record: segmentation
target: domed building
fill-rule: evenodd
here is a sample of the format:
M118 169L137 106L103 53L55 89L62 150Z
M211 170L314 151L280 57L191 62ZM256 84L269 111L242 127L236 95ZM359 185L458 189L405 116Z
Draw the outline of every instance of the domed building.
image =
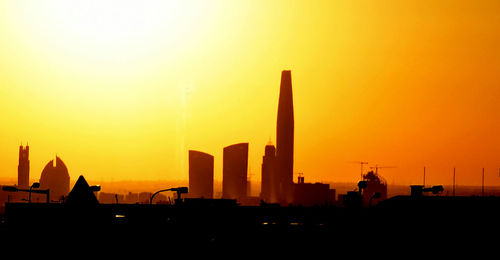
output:
M40 183L40 189L49 189L50 201L59 201L63 196L65 197L68 195L70 187L70 179L67 167L64 163L60 158L56 156L56 163L52 160L45 166L41 174Z

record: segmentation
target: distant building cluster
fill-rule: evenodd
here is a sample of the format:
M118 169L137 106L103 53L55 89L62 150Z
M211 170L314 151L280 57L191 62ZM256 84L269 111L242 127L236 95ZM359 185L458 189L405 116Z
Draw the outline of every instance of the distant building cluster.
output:
M329 188L329 184L313 183L305 183L302 176L297 183L293 182L294 127L294 118L291 71L282 71L279 97L276 134L276 148L272 143L266 144L263 158L261 172L261 193L259 197L250 197L248 177L248 143L240 143L228 146L223 149L223 162L222 199L233 199L244 205L258 204L262 202L270 204L276 204L287 205L291 204L307 206L320 205L332 205L335 201L335 190ZM210 199L214 198L213 188L214 164L214 156L202 152L189 150L189 197Z
M58 202L64 202L70 191L70 176L67 167L60 157L56 156L55 160L50 160L43 169L40 177L39 182L30 184L30 172L29 145L24 146L22 144L19 148L18 183L12 187L17 190L26 192L0 192L0 213L5 202ZM120 194L100 192L98 197L100 203L106 203L113 204L117 203L132 204L149 204L152 193L147 192ZM166 196L162 194L155 195L154 203L171 203ZM37 191L48 191L43 194L37 193ZM34 187L35 183L39 186Z
M57 202L64 201L69 192L70 186L70 178L67 167L61 159L56 155L55 164L53 159L48 162L42 171L39 181L39 187L36 189L45 190L49 190L48 195L38 194L32 194L30 198L26 193L10 193L6 199L9 201L23 201L30 200L34 202L48 201L53 202ZM29 182L30 175L29 145L25 146L21 145L19 148L18 181L16 188L23 190L33 189Z

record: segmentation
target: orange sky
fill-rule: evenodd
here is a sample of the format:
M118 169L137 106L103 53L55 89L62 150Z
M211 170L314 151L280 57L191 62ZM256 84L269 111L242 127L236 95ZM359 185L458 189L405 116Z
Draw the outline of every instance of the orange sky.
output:
M31 150L31 178L38 179L45 164L57 154L65 161L73 181L81 174L92 180L187 180L187 149L203 151L215 155L215 179L222 179L222 148L235 143L249 142L249 166L253 180L260 180L260 169L265 146L270 138L274 143L280 74L283 69L292 69L295 112L295 172L303 172L307 182L324 181L355 182L359 177L359 165L349 162L361 160L395 168L379 170L389 183L417 184L422 182L423 166L427 167L427 184L451 184L454 165L457 169L457 185L481 185L481 167L486 168L486 185L500 185L500 2L495 1L222 1L0 1L0 178L17 177L18 145L29 142Z

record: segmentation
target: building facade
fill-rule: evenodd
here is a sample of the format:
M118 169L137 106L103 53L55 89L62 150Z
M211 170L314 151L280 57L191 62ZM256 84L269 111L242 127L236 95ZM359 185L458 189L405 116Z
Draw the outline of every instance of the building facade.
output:
M316 183L304 183L304 177L299 177L297 184L294 184L294 205L300 205L305 207L320 206L328 206L335 204L336 189L330 189L330 184Z
M214 158L212 155L198 151L190 150L189 153L189 184L188 197L193 198L200 198L213 199L214 172Z
M247 179L248 157L248 151L249 143L240 143L228 146L223 149L223 186L222 197L225 199L235 199L240 201L245 199L247 196Z
M280 187L279 180L276 173L276 150L273 144L268 144L265 148L265 153L263 157L262 167L261 172L261 199L267 203L279 203L279 193Z

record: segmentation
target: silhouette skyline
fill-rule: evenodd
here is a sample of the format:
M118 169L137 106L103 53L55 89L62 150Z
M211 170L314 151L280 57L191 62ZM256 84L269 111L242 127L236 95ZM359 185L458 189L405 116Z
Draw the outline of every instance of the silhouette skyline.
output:
M409 252L455 252L459 249L484 250L500 231L500 133L500 80L499 1L326 1L275 1L271 3L239 1L72 1L52 0L48 2L2 1L0 25L0 124L0 229L3 247L10 249L10 243L38 252L58 253L64 249L78 253L104 247L121 254L136 248L147 254L156 249L168 252L187 245L186 257L194 248L203 253L205 244L228 253L232 249L244 252L269 249L294 254L302 249L335 257L367 252L374 259L376 253ZM378 171L379 165L394 165L398 169Z
M187 3L171 6L157 2L146 5L131 2L97 7L64 3L37 7L27 3L6 4L4 10L8 15L0 23L3 40L0 82L2 86L1 100L2 142L6 148L0 152L0 178L11 178L17 169L17 155L10 152L22 142L38 148L30 152L31 175L38 175L56 151L71 167L72 180L83 172L92 180L187 180L188 149L198 149L214 156L215 179L222 180L222 145L244 141L256 148L249 151L249 164L253 170L261 167L262 149L271 136L275 145L278 72L292 70L295 113L294 173L303 172L309 181L329 181L355 182L360 174L356 166L345 162L356 160L398 166L397 170L383 174L389 183L409 185L420 183L422 166L428 166L428 183L452 184L452 167L457 169L456 182L462 185L481 185L481 168L485 168L485 185L499 185L498 168L498 101L498 58L496 21L500 6L495 1L426 3L416 6L407 1L356 4L341 0L345 5L321 0L316 6L303 1L294 5L254 5L219 3L199 5Z

